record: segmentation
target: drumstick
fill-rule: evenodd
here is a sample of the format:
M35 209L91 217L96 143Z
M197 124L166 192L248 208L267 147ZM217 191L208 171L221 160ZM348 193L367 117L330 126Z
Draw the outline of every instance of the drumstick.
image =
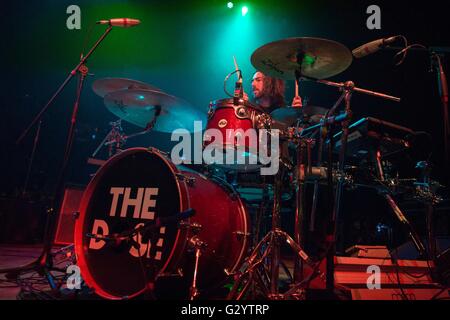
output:
M295 83L295 97L298 97L299 95L299 91L298 82L296 78Z

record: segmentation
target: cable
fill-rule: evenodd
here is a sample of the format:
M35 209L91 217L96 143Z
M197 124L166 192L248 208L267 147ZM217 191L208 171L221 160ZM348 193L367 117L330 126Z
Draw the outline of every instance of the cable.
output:
M82 47L81 56L84 56L84 52L88 41L89 40L92 33L93 28L96 26L96 23L92 23L88 30L86 35L83 41Z
M225 77L224 82L224 91L229 97L233 97L235 96L231 94L227 91L226 84L229 78L234 74L238 72L239 72L240 76L241 77L242 77L242 73L240 69L238 69L230 73Z
M415 48L420 48L428 50L428 48L420 44L407 45L407 41L405 37L401 36L404 39L405 43L405 48L398 52L394 57L394 62L399 56L404 55L400 58L399 62L396 63L395 66L400 66L405 60L410 49Z

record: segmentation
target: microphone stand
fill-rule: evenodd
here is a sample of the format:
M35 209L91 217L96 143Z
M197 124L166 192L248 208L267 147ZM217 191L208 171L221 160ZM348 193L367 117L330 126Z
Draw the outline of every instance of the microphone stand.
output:
M330 86L337 87L342 91L342 94L330 111L326 115L320 126L322 133L320 138L319 151L319 160L321 158L323 143L328 133L330 124L339 119L342 123L341 146L339 156L338 179L334 198L330 195L330 200L332 207L331 216L327 230L326 240L328 247L326 254L326 287L329 292L333 293L335 288L334 277L335 264L334 259L337 251L341 249L339 243L337 246L337 225L339 224L343 190L345 182L345 175L344 175L346 151L349 131L349 125L352 117L351 104L351 99L353 92L357 92L398 102L402 99L396 97L356 87L352 81L348 81L344 83L338 83L326 80L319 80L303 77L304 80L310 80ZM327 179L330 191L332 191L332 167L330 162L333 145L332 147L333 140L331 136L328 146L328 162ZM335 111L343 100L345 103L345 112L343 116L333 117ZM317 200L317 195L318 189L315 188L314 196ZM313 215L315 209L313 205ZM324 129L327 129L324 133Z
M444 133L445 169L446 174L448 179L450 179L450 142L450 125L449 121L448 100L448 90L447 79L443 67L441 60L442 56L433 51L431 54L432 64L435 69L437 76L438 87L442 105L444 126Z
M25 197L28 186L29 181L33 164L36 150L39 141L41 128L42 124L42 120L40 120L38 124L38 127L35 134L35 138L34 138L32 151L30 157L27 173L24 185L22 192L22 197Z
M57 287L50 272L53 267L51 256L51 251L53 244L53 230L51 221L55 208L56 199L64 178L69 160L70 153L72 148L80 97L82 91L85 78L88 72L86 65L87 60L113 28L110 24L103 34L85 56L82 56L78 64L70 73L51 98L17 140L16 144L20 143L28 133L33 126L38 122L49 107L70 81L79 71L80 77L77 87L76 98L73 108L72 116L64 153L63 163L58 178L52 199L51 208L47 209L48 214L44 234L44 245L41 255L34 261L26 265L12 268L0 269L0 273L7 273L7 278L16 278L22 272L31 270L35 270L45 275L52 289L56 291Z

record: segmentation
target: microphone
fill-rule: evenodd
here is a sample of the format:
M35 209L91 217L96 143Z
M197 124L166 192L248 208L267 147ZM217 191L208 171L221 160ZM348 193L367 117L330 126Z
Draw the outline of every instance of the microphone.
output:
M113 18L115 19L103 20L97 21L96 24L108 24L112 26L123 27L130 27L135 26L141 23L141 21L137 19L127 18Z
M399 36L392 36L394 37L380 39L367 43L353 50L352 53L355 58L362 58L373 53L374 53L392 43L399 38L401 37Z
M238 80L235 85L234 96L234 104L235 106L239 105L240 100L244 99L243 98L243 83L242 74L240 70L239 71L239 76Z

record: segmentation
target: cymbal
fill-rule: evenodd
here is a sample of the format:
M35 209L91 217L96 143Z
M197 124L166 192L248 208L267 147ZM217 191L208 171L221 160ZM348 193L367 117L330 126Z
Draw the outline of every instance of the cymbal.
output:
M94 92L101 97L105 97L108 94L117 91L128 89L150 90L157 91L162 91L162 90L154 86L145 83L140 81L130 79L122 78L103 78L95 81L92 86Z
M171 133L177 129L185 129L190 132L194 132L194 121L202 121L203 129L206 124L206 114L196 109L184 100L159 91L147 90L123 90L110 93L104 97L104 102L108 110L122 119L139 127L146 128L151 121L157 117L153 130L161 132Z
M331 77L340 73L347 69L352 62L353 58L349 49L340 43L329 40L317 38L290 38L273 42L262 46L254 51L251 57L251 64L258 70L269 76L289 80L296 80L296 70L301 72L301 76L316 79L323 79Z
M271 117L275 120L282 123L286 124L288 126L294 125L298 121L304 123L306 122L312 124L320 122L320 121L327 112L328 110L324 108L315 106L308 106L300 107L290 107L280 108L275 110L271 113Z

